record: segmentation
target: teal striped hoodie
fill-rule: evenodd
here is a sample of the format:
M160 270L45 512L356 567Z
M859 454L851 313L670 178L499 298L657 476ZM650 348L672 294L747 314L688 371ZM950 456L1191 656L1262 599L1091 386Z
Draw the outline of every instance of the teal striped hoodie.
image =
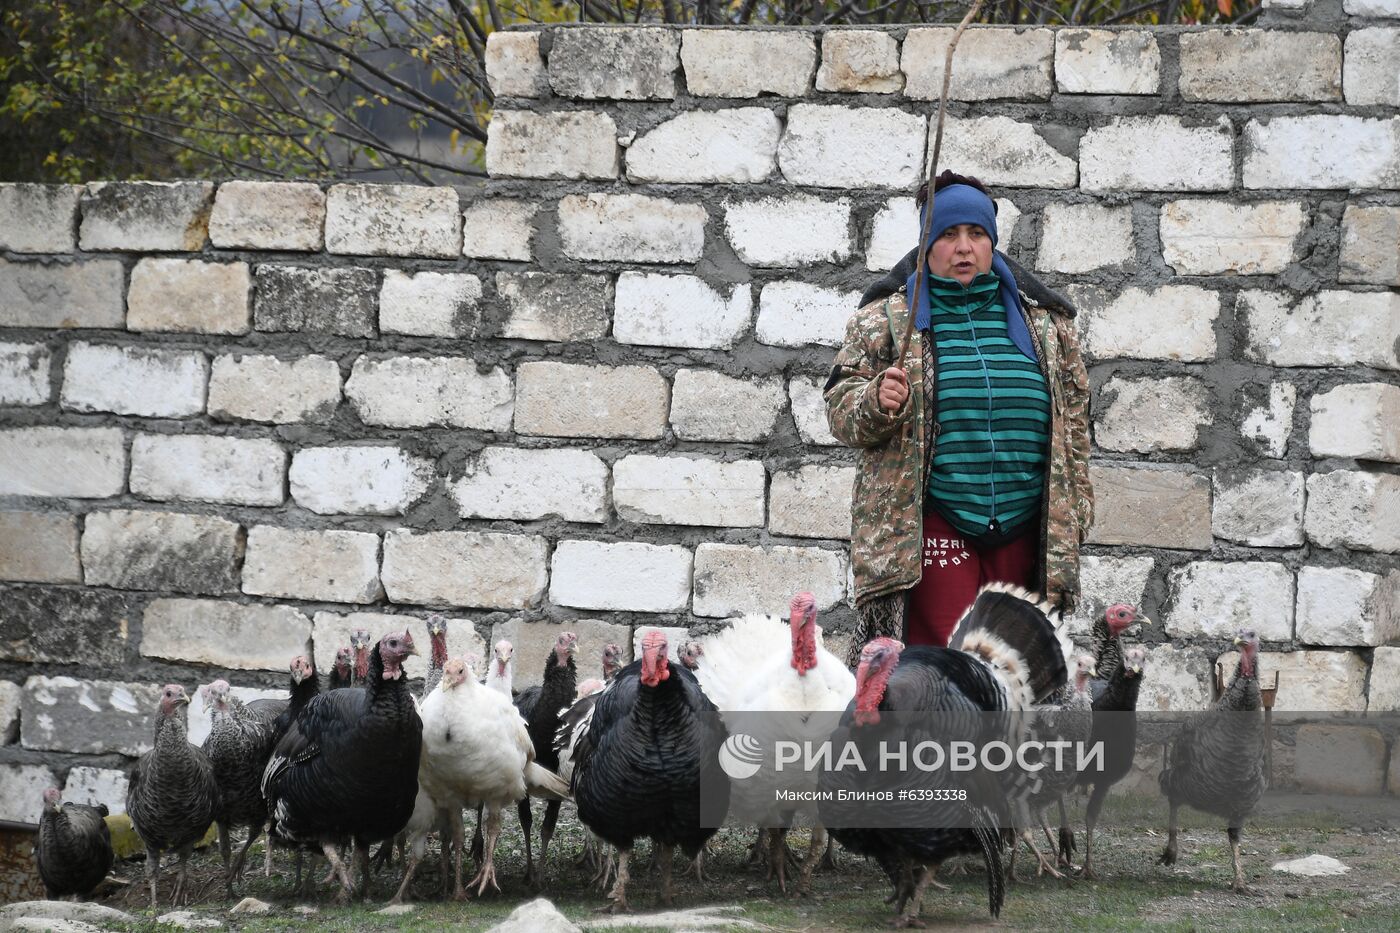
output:
M990 272L979 274L966 288L955 280L930 275L931 329L937 364L937 404L939 431L929 474L928 491L930 503L953 526L970 537L995 542L1011 537L1036 515L1040 504L1048 449L1051 398L1038 363L1022 354L1008 336L1005 309L999 301L999 277Z

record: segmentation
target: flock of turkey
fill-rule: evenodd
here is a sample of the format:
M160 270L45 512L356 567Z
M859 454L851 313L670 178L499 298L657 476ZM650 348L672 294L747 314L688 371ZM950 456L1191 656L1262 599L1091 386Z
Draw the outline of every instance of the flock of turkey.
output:
M562 633L548 656L541 685L517 694L512 691L512 645L500 640L482 671L478 658L449 656L444 620L429 619L430 666L420 697L412 695L402 664L418 650L408 631L387 633L375 643L362 630L338 654L326 689L304 655L291 660L288 698L242 703L221 679L200 689L212 713L212 729L201 749L186 740L186 690L164 686L154 720L154 746L132 768L126 810L147 851L146 871L154 906L163 853L179 860L173 901L188 899L188 858L212 822L217 824L229 895L241 879L250 845L267 830L271 845L296 851L298 891L315 879L301 868L304 852L324 855L342 903L356 893L351 860L366 896L372 864L401 851L404 871L394 901L408 897L430 833L441 836L442 878L457 899L499 888L493 859L505 812L515 804L525 834L529 883L542 886L559 807L571 799L589 836L585 854L614 911L628 910L629 860L637 839L652 840L664 904L672 903L673 852L678 847L703 876L705 845L716 830L701 820L701 788L730 787L717 769L727 716L763 711L796 715L802 724L831 713L854 742L871 733L883 712L992 712L1009 714L1034 738L1104 741L1104 768L1093 772L1043 771L1035 782L1010 774L998 795L957 803L969 811L946 821L934 805L913 821L892 828L831 826L829 836L847 850L874 859L890 879L897 926L917 925L924 895L945 859L971 853L985 862L990 912L998 915L1021 841L1043 871L1061 877L1076 850L1063 799L1077 784L1089 789L1081 876L1093 878L1093 831L1107 792L1131 767L1135 739L1130 728L1101 729L1099 714L1134 711L1144 672L1144 649L1121 643L1125 630L1142 620L1131 606L1114 605L1094 624L1091 654L1077 655L1047 606L1022 589L992 585L980 592L944 650L879 638L865 645L854 673L825 648L811 594L793 597L788 618L745 616L718 634L680 646L673 664L663 632L647 631L636 660L624 666L617 645L602 646L603 679L577 682L578 637ZM1244 887L1239 831L1264 789L1257 636L1241 632L1239 665L1215 709L1253 716L1197 716L1171 742L1159 783L1170 804L1170 836L1162 862L1177 859L1176 813L1183 803L1227 819L1236 888ZM106 876L113 859L103 808L68 803L46 790L36 859L51 896L88 893ZM810 824L813 844L797 869L797 890L806 893L829 842L818 809L773 804L761 822L770 827ZM787 891L786 828L760 828L753 852ZM474 877L463 881L464 811L475 809ZM536 855L530 798L547 800ZM824 791L847 778L836 772L821 773ZM232 833L241 827L247 838L233 857ZM1039 827L1051 849L1048 858L1034 842ZM1058 837L1045 817L1058 806Z

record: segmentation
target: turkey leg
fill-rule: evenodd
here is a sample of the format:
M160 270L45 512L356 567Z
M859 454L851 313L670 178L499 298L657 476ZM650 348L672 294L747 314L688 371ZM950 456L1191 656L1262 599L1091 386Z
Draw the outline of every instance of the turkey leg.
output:
M527 864L524 879L527 886L534 886L536 877L536 870L532 852L532 814L530 801L527 796L518 803L518 813L525 845Z
M155 909L158 905L157 888L160 871L160 850L146 846L147 858L145 870L150 884L151 892L151 906Z
M1094 880L1098 877L1092 869L1092 841L1097 819L1107 795L1108 788L1106 784L1096 783L1090 797L1086 810L1086 830L1085 857L1081 872L1081 876L1086 879Z
M1241 852L1242 827L1231 826L1227 831L1231 846L1233 874L1232 890L1237 893L1244 894L1251 894L1255 893L1245 883L1242 867Z
M662 889L661 894L661 903L668 908L674 904L674 896L672 884L672 874L674 846L667 844L659 845L659 859Z
M1159 859L1159 863L1165 865L1174 865L1178 857L1178 811L1179 805L1174 802L1170 802L1169 809L1168 840L1165 848Z
M894 928L923 928L927 925L920 919L923 896L932 877L932 873L928 867L920 865L918 868L915 882L906 902L906 906L896 918L893 924Z
M625 891L626 884L629 879L628 864L631 854L631 849L620 849L618 853L617 866L614 885L608 896L612 899L610 904L598 910L599 912L616 913L630 912L630 908L626 902Z
M502 811L499 804L491 803L486 805L486 828L483 865L467 887L476 886L477 897L483 895L488 885L500 893L494 866L494 853L502 826Z
M1034 842L1031 830L1027 828L1021 831L1021 838L1038 860L1037 877L1044 873L1048 873L1055 878L1060 879L1064 877L1038 849ZM1013 867L1015 855L1015 847L1013 847L1012 853ZM1011 875L1014 881L1014 871Z
M810 896L812 876L826 847L828 839L825 829L819 824L814 824L811 831L811 839L808 853L800 867L798 893L803 896Z
M325 842L322 847L323 851L331 866L331 873L339 882L342 890L336 894L336 901L340 904L348 904L353 892L353 883L348 871L341 858L336 845L332 842Z
M188 862L193 850L192 844L179 850L178 857L178 869L176 886L172 898L172 903L177 906L182 906L188 902L187 882L188 878Z
M249 827L249 835L242 848L235 859L230 880L230 897L231 895L231 885L233 880L242 881L245 862L249 850L253 844L261 835L264 827L261 823Z
M781 893L786 894L785 864L786 860L785 847L785 830L770 827L766 831L768 838L768 872L765 880L771 880L776 877Z
M562 801L557 800L548 800L541 832L540 853L536 880L539 887L543 888L546 869L548 848L555 830Z
M227 883L228 895L232 896L232 881L230 872L231 856L231 826L222 822L216 822L219 848Z
M1067 869L1071 867L1071 854L1076 848L1072 829L1070 828L1063 796L1057 801L1060 820L1059 834L1058 861L1061 866Z
M359 898L364 901L368 896L370 885L370 842L361 843L357 841L354 845L355 858L360 867L361 881L361 889L359 893ZM393 840L386 840L381 846L391 843Z

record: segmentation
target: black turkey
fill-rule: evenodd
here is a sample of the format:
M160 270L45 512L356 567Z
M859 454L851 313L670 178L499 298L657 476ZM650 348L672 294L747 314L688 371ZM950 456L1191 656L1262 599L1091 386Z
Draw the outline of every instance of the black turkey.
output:
M104 880L114 861L114 856L109 831L104 818L108 815L108 808L101 804L94 806L62 802L59 789L51 788L43 792L43 806L35 852L38 869L49 899L87 895Z

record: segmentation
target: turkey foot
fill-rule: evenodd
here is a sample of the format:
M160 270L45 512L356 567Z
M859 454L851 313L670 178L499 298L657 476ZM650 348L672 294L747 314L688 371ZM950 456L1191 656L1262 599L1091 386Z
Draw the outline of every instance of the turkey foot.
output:
M404 903L404 896L408 891L412 880L419 864L419 859L413 855L409 855L406 862L404 877L399 888L389 902L389 905L398 905Z
M772 881L776 876L780 892L787 894L787 888L785 872L786 866L786 854L785 831L777 829L768 829L768 871L765 881Z
M806 897L811 895L811 886L812 876L821 857L821 852L825 849L827 841L827 835L823 827L819 825L814 825L811 831L811 839L808 852L799 869L799 882L797 893L802 896Z
M335 900L338 905L349 905L353 891L353 883L348 870L341 859L336 846L332 843L327 842L323 844L323 851L331 866L331 875L339 881L340 889L337 893Z
M895 920L893 924L895 929L910 928L922 929L926 927L926 923L920 919L924 894L934 875L934 870L926 866L919 866L917 879L910 894L907 906Z
M486 806L486 822L485 843L483 864L477 874L468 884L468 888L475 886L478 898L484 894L488 885L499 893L500 889L496 876L494 864L494 853L502 827L501 807L494 803Z
M620 850L618 855L615 884L608 896L612 899L610 904L600 908L595 912L614 914L631 912L625 896L625 886L629 877L628 870L628 862L631 854L630 850Z
M660 845L659 859L662 889L661 896L661 903L668 908L674 904L674 893L672 885L672 872L674 847L670 845Z
M1168 842L1162 854L1159 859L1159 863L1165 865L1174 865L1178 857L1178 841L1177 806L1174 802L1169 808ZM1232 848L1232 856L1235 854ZM1238 867L1237 861L1234 867Z
M488 885L499 893L501 889L498 884L494 865L489 859L481 868L477 874L467 885L468 889L476 885L476 896L482 896L485 892Z

